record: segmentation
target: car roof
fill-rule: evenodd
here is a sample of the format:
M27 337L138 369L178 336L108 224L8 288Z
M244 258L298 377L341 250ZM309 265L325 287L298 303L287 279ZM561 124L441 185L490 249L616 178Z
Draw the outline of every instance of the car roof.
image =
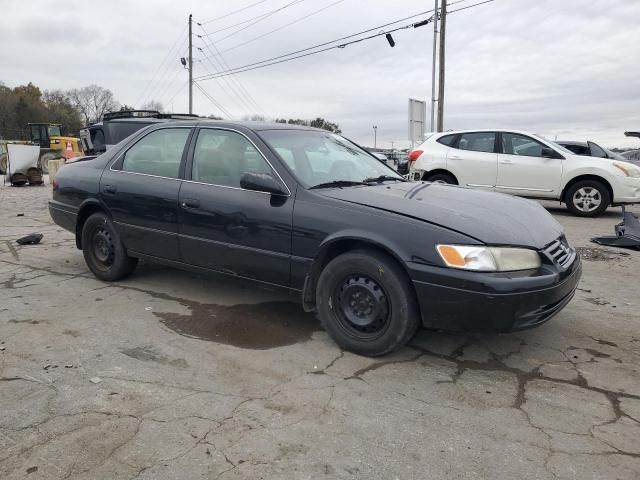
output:
M526 135L537 135L533 132L520 130L516 129L500 128L482 128L478 129L452 130L448 131L440 132L433 134L434 139L444 135L451 135L467 133L497 132L510 133L514 133Z
M569 145L582 146L586 147L588 146L588 142L578 141L569 141L559 140L555 142L562 145Z
M185 119L183 120L162 120L153 123L161 123L166 126L170 126L174 125L179 126L220 127L235 128L240 127L254 131L277 130L301 130L327 132L326 130L299 125L271 122L243 121L218 120L202 119Z

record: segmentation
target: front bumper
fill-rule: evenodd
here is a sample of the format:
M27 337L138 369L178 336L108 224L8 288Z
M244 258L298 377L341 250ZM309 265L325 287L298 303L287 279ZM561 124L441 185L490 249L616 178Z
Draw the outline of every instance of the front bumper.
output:
M618 184L614 190L614 195L613 204L629 204L640 203L640 178L630 177L623 177L619 179Z
M410 274L415 287L422 314L423 326L427 328L448 331L483 332L507 332L535 327L549 320L567 305L574 294L582 273L581 258L577 255L572 264L564 271L557 266L544 264L537 272L517 272L485 273L464 271L412 263L409 264Z

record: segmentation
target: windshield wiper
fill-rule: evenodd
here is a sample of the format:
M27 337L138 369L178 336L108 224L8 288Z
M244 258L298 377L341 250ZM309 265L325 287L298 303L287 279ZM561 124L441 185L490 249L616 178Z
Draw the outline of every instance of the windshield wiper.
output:
M380 183L387 180L392 181L390 180L406 182L406 180L402 178L397 177L388 175L380 175L382 176L366 178L362 181L365 183L374 183L372 182Z
M334 181L326 182L315 185L309 188L312 189L326 188L337 187L349 186L362 185L367 185L367 183L358 181L342 180L336 180Z

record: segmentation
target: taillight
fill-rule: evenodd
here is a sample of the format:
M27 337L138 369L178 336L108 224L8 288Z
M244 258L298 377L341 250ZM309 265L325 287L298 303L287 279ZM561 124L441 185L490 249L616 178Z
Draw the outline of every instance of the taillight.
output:
M409 161L415 161L422 155L423 151L424 150L413 150L409 155Z
M52 187L52 191L53 189L54 191L58 189L58 184L56 180L54 179L51 183Z

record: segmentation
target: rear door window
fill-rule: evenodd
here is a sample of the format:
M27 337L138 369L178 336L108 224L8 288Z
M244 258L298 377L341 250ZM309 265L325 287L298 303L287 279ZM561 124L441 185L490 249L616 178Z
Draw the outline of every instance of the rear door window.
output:
M462 134L458 142L457 148L462 150L491 153L495 153L495 132L478 132L476 133L468 133Z
M453 143L456 137L455 133L452 135L446 135L441 137L436 140L437 142L447 146L452 146Z
M242 135L233 131L213 129L203 129L199 132L193 157L192 174L193 181L221 186L240 188L241 178L244 173L273 174L270 166L249 140Z
M122 171L172 178L178 178L180 166L185 146L191 130L187 128L168 128L154 131L145 136L126 152L123 162Z
M524 135L512 133L502 133L502 153L513 155L523 156L542 157L542 148L548 148L543 144L532 138Z

